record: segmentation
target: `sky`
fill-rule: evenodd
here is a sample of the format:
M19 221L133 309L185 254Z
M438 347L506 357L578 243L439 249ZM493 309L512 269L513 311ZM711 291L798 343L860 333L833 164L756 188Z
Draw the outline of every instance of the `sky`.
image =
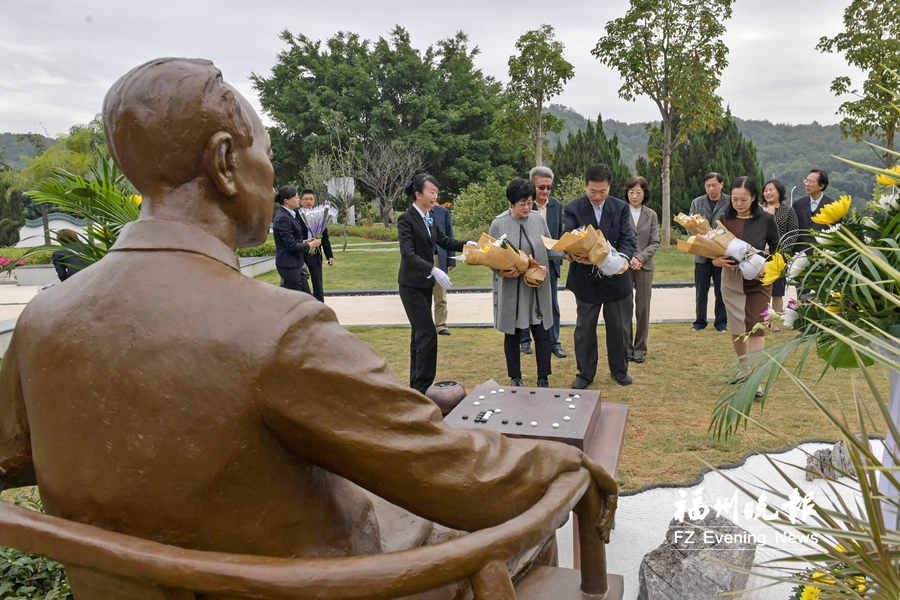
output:
M155 0L148 2L101 0L0 0L0 132L61 134L75 124L86 123L100 111L105 92L124 73L143 62L166 55L212 59L226 79L262 113L249 79L251 73L268 76L285 44L278 37L284 29L323 42L339 31L354 32L371 41L385 36L398 23L410 32L413 45L421 50L462 30L468 34L471 45L481 49L475 65L502 82L507 80L507 61L519 36L547 22L565 45L565 58L575 66L575 76L552 102L567 105L585 116L609 118L631 123L659 119L657 107L645 97L629 102L618 98L621 77L590 55L608 21L625 15L629 0L457 0L450 2L395 0ZM832 37L842 30L842 16L848 0L737 0L724 39L730 50L719 93L736 117L794 124L839 122L836 112L842 101L829 90L832 79L839 75L849 75L857 87L862 87L862 72L847 66L842 56L815 51L820 36Z

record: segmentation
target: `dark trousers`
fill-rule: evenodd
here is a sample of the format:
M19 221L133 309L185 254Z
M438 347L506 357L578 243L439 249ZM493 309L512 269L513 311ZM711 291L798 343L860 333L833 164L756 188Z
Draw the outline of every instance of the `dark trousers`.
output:
M574 336L574 345L578 377L590 383L596 375L598 359L597 325L602 308L606 332L606 347L610 374L617 379L627 374L628 366L626 351L631 333L631 323L633 308L633 295L629 294L626 298L602 304L576 300L577 315Z
M558 277L552 268L549 277L551 289L553 324L549 331L551 344L551 348L560 346L559 337L561 321L558 299ZM531 329L523 329L520 341L521 344L529 344L531 340Z
M713 265L710 258L704 263L695 263L694 273L695 277L695 285L696 317L694 323L694 327L703 329L707 326L708 297L711 279L713 283L715 298L715 320L714 325L717 330L721 331L727 329L727 314L721 291L721 275L722 269Z
M306 275L303 271L302 267L293 268L277 267L276 268L282 280L281 287L293 290L300 291L311 294L311 292Z
M419 288L400 285L399 290L400 298L411 326L410 359L410 387L424 394L434 381L436 372L438 340L431 311L432 301L432 288Z
M548 378L551 373L551 331L544 328L542 324L536 324L527 329L516 329L513 334L504 334L504 348L509 379L522 378L520 355L520 340L530 331L535 341L535 351L538 378Z
M324 302L323 278L323 254L320 252L311 252L306 255L305 263L310 273L310 282L312 290L312 295L319 300Z

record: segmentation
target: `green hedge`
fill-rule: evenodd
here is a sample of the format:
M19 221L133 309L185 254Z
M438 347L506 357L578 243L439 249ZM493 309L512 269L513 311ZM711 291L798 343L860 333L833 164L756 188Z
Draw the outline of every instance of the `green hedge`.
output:
M268 241L256 247L237 249L237 257L262 257L275 256L275 246L274 241Z
M379 241L398 241L397 232L396 227L380 227L355 225L357 226L347 226L347 232L348 236L369 239ZM329 236L333 244L335 240L343 237L343 227L340 225L331 225L329 228Z
M34 255L25 260L25 265L35 265L52 264L52 252L42 252ZM12 260L18 259L30 249L28 248L5 247L7 248L0 248L0 256Z

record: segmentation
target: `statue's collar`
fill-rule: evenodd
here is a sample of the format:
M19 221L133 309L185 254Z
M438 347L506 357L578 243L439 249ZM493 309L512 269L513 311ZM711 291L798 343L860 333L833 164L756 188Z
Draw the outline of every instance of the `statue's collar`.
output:
M218 239L199 228L182 222L160 219L143 219L126 224L110 251L176 251L200 254L218 261L238 271L240 270L238 259L234 251Z

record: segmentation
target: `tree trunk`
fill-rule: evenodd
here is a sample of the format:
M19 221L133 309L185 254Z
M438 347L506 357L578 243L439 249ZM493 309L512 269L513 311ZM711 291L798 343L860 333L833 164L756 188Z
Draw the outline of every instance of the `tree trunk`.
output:
M542 103L538 101L537 108L536 137L535 162L535 166L542 166L543 131L542 128Z
M39 206L41 206L41 214L42 222L44 233L44 242L46 246L51 244L50 232L49 227L48 208L47 204L43 203Z
M346 224L347 219L346 214L343 221L343 243L342 252L346 252L348 242L347 227L347 222Z
M663 120L663 129L664 133L662 165L662 192L661 247L666 248L670 247L671 235L671 212L670 201L671 159L673 151L672 144L672 124L671 120Z
M385 197L380 199L381 207L381 214L383 223L386 227L390 225L392 213L392 206L389 206L388 199Z

